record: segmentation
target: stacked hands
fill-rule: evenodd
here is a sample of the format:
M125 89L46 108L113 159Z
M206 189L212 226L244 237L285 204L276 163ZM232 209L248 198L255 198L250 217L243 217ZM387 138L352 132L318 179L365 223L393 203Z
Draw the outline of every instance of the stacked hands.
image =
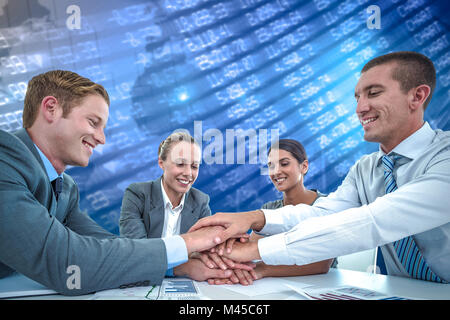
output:
M239 283L243 285L248 285L253 283L253 281L263 277L264 263L260 262L254 264L252 261L260 258L257 248L257 241L250 240L250 236L246 232L250 229L260 230L263 227L258 227L256 216L260 219L264 217L261 211L254 211L243 213L218 213L212 216L201 219L185 234L181 235L185 241L188 250L189 258L188 262L174 269L174 275L186 275L195 280L200 281L207 280L209 284L234 284Z
M240 283L243 285L253 284L253 280L256 280L260 278L257 273L256 264L252 262L241 262L233 259L232 257L234 252L240 251L237 249L233 252L232 248L236 238L232 238L210 249L202 252L194 252L190 257L199 260L210 269L223 270L225 278L221 277L209 278L207 279L209 284L229 284ZM243 235L239 240L243 243L249 242L248 235ZM226 249L223 247L227 246Z

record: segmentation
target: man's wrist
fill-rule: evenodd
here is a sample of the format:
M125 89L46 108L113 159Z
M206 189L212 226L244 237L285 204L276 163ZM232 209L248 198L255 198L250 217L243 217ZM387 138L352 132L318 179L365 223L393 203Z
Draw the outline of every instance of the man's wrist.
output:
M187 244L185 240L182 236L177 235L175 236L167 237L162 239L165 245L166 249L167 260L168 268L169 269L186 262L188 259L189 252L187 250Z
M184 240L184 244L185 244L188 257L189 257L190 254L194 252L191 252L190 249L190 245L189 234L187 233L183 234L181 234L180 237Z
M265 224L265 216L263 211L261 210L254 210L256 211L251 211L250 213L252 216L252 222L251 229L258 231L262 230Z

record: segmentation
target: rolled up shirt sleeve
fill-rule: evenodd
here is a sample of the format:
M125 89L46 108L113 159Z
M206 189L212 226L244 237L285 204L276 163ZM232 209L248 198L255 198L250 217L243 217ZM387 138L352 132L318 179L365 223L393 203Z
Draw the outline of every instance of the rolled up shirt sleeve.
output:
M292 205L288 205L278 209L261 209L265 216L265 226L257 233L263 235L273 235L288 231L295 227L300 223L310 218L325 216L354 207L359 207L361 204L358 195L353 174L349 174L338 189L326 197L321 197L315 201L314 205L312 206L304 204Z
M268 265L291 265L296 264L296 262L289 253L288 248L285 242L286 238L284 233L280 233L269 237L262 238L258 240L258 249L262 260Z
M266 264L273 265L303 265L332 258L336 256L364 250L376 246L376 237L361 237L372 232L372 218L368 210L367 205L359 208L347 209L344 216L343 212L324 216L309 218L288 231L258 240L258 248L261 258Z
M386 194L384 186L384 172L381 162L382 151L363 156L350 170L340 187L328 196L318 199L312 207L298 206L289 206L276 210L263 210L267 225L259 232L271 235L258 241L259 254L266 264L293 264L302 265L361 251L392 243L413 234L423 253L428 265L444 279L448 281L450 219L449 211L450 201L448 194L450 183L450 132L432 131L427 124L422 131L418 131L395 148L392 152L403 156L394 170L398 187L396 191Z
M400 187L394 192L379 197L372 203L326 215L311 217L304 220L300 219L296 226L285 232L259 240L258 247L261 258L267 264L293 264L302 265L373 248L401 239L407 236L418 234L449 223L448 209L450 205L450 199L447 194L450 180L450 174L442 172L443 162L429 170L427 175L423 175ZM276 226L280 218L275 216L276 212L268 212L265 223L272 223ZM290 211L283 215L301 216L303 211L295 213L297 207L290 207ZM327 200L323 199L323 206Z

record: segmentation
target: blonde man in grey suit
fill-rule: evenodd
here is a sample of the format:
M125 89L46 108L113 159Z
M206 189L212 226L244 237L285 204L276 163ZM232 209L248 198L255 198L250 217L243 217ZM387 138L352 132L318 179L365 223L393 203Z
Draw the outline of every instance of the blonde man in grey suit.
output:
M174 268L174 273L183 274L197 280L204 280L216 274L220 277L229 277L231 271L209 269L196 259L188 261L188 256L193 252L208 248L222 241L219 236L220 228L198 233L193 236L187 234L161 239L128 239L118 237L104 230L79 208L79 190L73 179L63 171L68 165L87 166L94 147L106 143L104 131L109 114L109 98L105 89L100 85L69 71L56 70L35 76L28 84L23 111L23 128L14 134L0 130L0 277L5 277L16 271L50 288L67 295L79 295L123 285L160 284L168 268ZM70 266L78 266L80 281L75 287L67 285L71 273L66 273ZM56 182L53 190L52 180Z

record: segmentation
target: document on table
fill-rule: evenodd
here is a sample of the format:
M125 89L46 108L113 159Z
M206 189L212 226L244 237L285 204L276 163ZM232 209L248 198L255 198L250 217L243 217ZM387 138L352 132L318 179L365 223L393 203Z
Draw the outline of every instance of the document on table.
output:
M142 300L146 299L151 300L181 300L185 299L192 300L196 300L202 298L195 284L192 280L185 278L180 278L176 279L171 278L167 279L164 279L161 286L132 287L130 288L105 290L96 292L92 299L96 300L109 299L125 299Z
M29 278L19 273L12 274L13 275L0 279L0 299L9 298L13 298L30 296L49 295L58 294L56 291L52 290Z
M385 294L368 289L351 286L326 287L312 286L300 288L293 283L286 285L301 295L311 300L411 300L411 298L405 297L385 295Z
M286 280L274 277L269 277L254 281L252 285L246 286L239 284L225 285L221 285L221 287L244 295L251 296L263 295L268 294L292 290L293 289L286 285L293 282ZM308 284L295 282L296 286L300 288L311 286Z
M100 291L96 292L92 299L95 300L105 300L112 299L117 300L115 299L126 300L128 299L133 300L144 300L148 299L148 296L154 292L157 292L159 287L157 286L147 286L143 287L136 287L120 289L113 289Z

